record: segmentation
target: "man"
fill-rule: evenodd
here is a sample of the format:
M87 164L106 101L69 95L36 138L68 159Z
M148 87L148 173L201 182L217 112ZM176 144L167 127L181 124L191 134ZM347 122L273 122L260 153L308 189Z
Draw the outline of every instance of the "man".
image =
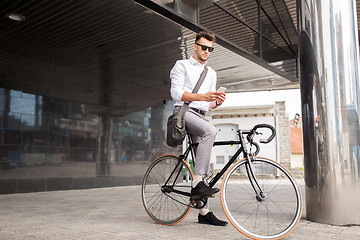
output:
M217 130L205 117L206 113L211 109L215 109L224 102L226 97L225 92L216 92L216 84L217 78L216 73L212 68L208 66L208 71L205 79L197 93L191 93L197 82L207 63L207 59L214 48L212 47L215 40L214 34L203 31L196 35L196 39L194 45L194 54L190 59L177 61L170 73L171 83L171 97L176 100L174 112L179 111L184 102L191 102L188 111L185 115L185 122L187 131L192 137L193 141L198 143L196 151L196 158L193 183L191 194L198 196L206 195L208 196L217 193L220 189L207 186L203 179L208 175L209 169L211 150L216 136ZM204 206L200 211L198 218L199 223L203 223L221 226L225 226L227 222L217 219L212 212L209 212L208 208Z

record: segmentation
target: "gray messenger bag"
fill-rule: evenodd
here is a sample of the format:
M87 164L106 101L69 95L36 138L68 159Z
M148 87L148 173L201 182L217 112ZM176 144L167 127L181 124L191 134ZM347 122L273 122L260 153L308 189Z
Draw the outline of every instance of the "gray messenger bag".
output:
M172 147L176 147L180 145L183 141L186 135L185 119L184 118L189 106L190 102L185 102L182 106L179 111L173 114L168 118L167 127L167 133L166 142L168 146ZM197 93L206 76L208 69L209 68L205 67L195 87L192 92L193 93Z

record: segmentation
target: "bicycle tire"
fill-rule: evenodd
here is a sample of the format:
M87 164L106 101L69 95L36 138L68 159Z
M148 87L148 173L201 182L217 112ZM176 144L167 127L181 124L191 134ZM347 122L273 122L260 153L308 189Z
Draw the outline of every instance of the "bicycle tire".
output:
M233 226L240 232L248 237L255 239L280 239L288 235L297 225L301 217L303 205L301 192L293 176L282 166L273 160L261 157L254 157L252 162L253 170L257 179L259 184L265 193L266 197L265 201L259 201L251 184L246 171L247 160L243 159L232 165L225 174L221 186L221 203L226 216Z
M191 205L190 198L186 196L170 191L164 191L163 187L166 181L169 177L172 171L176 168L175 173L167 185L171 186L175 189L190 193L193 175L189 165L184 160L180 160L176 155L164 155L153 161L145 173L142 184L142 197L143 205L148 215L157 223L165 225L173 225L184 219L191 209Z

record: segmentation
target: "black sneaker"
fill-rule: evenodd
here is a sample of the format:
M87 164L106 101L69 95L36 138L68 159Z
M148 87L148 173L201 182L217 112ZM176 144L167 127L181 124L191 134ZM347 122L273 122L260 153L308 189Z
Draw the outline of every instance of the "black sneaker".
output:
M192 197L195 198L201 197L204 196L210 196L220 191L220 189L218 188L212 188L208 186L202 181L195 186L195 188L192 188L191 193Z
M199 213L198 218L198 222L202 224L208 224L218 226L225 226L229 223L228 222L220 220L211 212L209 212L205 215L204 216Z

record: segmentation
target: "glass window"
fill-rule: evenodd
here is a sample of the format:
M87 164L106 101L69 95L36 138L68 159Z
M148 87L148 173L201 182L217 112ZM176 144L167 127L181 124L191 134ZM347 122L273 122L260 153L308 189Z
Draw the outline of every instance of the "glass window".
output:
M224 156L216 156L216 163L219 164L224 164L225 163L224 158L225 160Z

